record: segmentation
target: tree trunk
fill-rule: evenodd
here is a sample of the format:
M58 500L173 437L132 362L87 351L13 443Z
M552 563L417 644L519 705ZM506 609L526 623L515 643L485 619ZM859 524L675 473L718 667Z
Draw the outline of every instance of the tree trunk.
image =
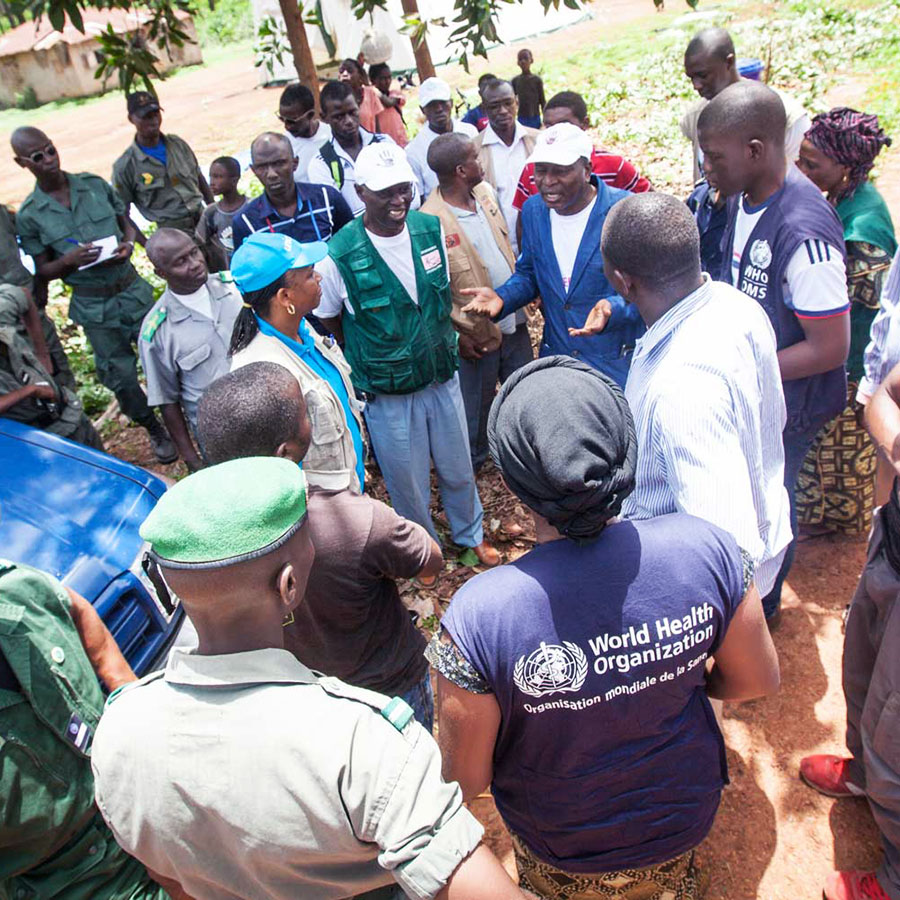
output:
M317 111L319 107L319 85L317 72L297 0L279 0L280 7L282 12L296 70L301 83L310 89L314 97Z
M413 47L420 83L427 78L435 76L435 71L427 41L423 36L421 43L417 46L412 38ZM401 0L401 4L404 14L419 16L417 0Z

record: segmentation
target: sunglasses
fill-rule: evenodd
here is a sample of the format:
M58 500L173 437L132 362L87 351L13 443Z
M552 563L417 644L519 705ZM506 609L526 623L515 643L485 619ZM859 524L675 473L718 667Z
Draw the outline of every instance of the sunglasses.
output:
M49 158L53 158L57 156L57 151L53 144L49 144L44 149L36 151L24 157L32 163L37 165L44 161L45 157Z
M310 110L298 117L286 117L277 112L275 114L280 121L287 126L294 125L310 117L313 110Z

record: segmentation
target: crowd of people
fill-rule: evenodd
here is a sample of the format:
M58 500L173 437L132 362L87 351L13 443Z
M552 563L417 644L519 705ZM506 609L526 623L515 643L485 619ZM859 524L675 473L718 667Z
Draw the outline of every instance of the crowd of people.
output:
M389 67L346 60L316 98L306 86L288 85L278 103L283 130L259 134L249 151L263 193L249 202L239 191L240 163L223 155L203 174L188 143L163 130L160 102L146 91L127 95L135 141L115 163L112 180L65 171L52 137L31 126L14 131L11 152L36 185L14 215L0 208L0 414L101 449L46 308L47 284L60 278L71 290L69 314L91 343L100 380L114 392L123 415L145 428L160 462L182 459L191 473L164 493L140 533L197 633L197 647L174 649L164 670L137 681L91 604L21 561L0 561L0 894L16 898L361 898L696 900L706 889L694 852L710 831L728 776L719 704L767 696L780 688L773 631L799 536L831 531L870 535L867 563L849 611L843 666L850 754L805 757L799 775L828 797L866 796L884 843L884 864L875 872L835 871L823 886L826 900L900 900L900 498L900 256L888 207L868 176L888 139L875 117L842 107L811 117L793 98L741 76L728 32L710 27L687 44L683 67L700 97L680 123L698 182L688 201L656 191L628 159L593 144L585 98L568 89L547 99L530 50L518 53L519 77L479 79L480 106L457 120L448 83L431 77L418 88L424 127L410 141ZM536 546L511 562L486 540L476 475L489 459L534 521ZM428 642L402 603L397 580L434 585L449 550L484 570L461 586ZM513 839L518 887L487 848L467 803L489 787ZM129 259L138 241L166 289L157 301ZM432 516L432 470L451 538L443 544ZM374 464L383 476L390 507L367 493ZM536 360L528 322L539 314L544 322ZM145 236L131 212L156 226Z

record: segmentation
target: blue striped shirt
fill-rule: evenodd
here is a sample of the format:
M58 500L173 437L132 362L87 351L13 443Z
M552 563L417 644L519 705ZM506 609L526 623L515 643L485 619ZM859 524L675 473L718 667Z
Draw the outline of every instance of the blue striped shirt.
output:
M704 284L658 319L636 343L626 387L626 396L634 416L639 448L635 491L624 501L623 516L642 519L679 512L697 516L728 531L757 564L756 585L763 596L772 588L784 551L792 537L787 493L783 484L784 461L782 435L786 415L774 333L763 308L734 288L704 276Z

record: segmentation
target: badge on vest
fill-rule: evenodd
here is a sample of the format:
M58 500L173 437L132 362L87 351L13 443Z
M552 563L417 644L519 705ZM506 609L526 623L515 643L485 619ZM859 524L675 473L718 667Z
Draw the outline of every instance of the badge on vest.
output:
M772 252L768 241L764 239L754 241L751 247L749 257L751 264L755 267L762 269L767 269L772 261Z
M141 173L141 177L145 186L148 186L153 183L154 179L154 174L147 172L143 172L145 173Z
M67 725L65 735L65 739L83 753L85 754L92 738L92 730L76 713L72 713Z
M456 247L460 246L461 241L458 233L454 233L445 236L445 244L447 249L452 249Z
M421 260L426 273L434 270L438 268L442 265L442 258L438 247L429 247L421 253Z

